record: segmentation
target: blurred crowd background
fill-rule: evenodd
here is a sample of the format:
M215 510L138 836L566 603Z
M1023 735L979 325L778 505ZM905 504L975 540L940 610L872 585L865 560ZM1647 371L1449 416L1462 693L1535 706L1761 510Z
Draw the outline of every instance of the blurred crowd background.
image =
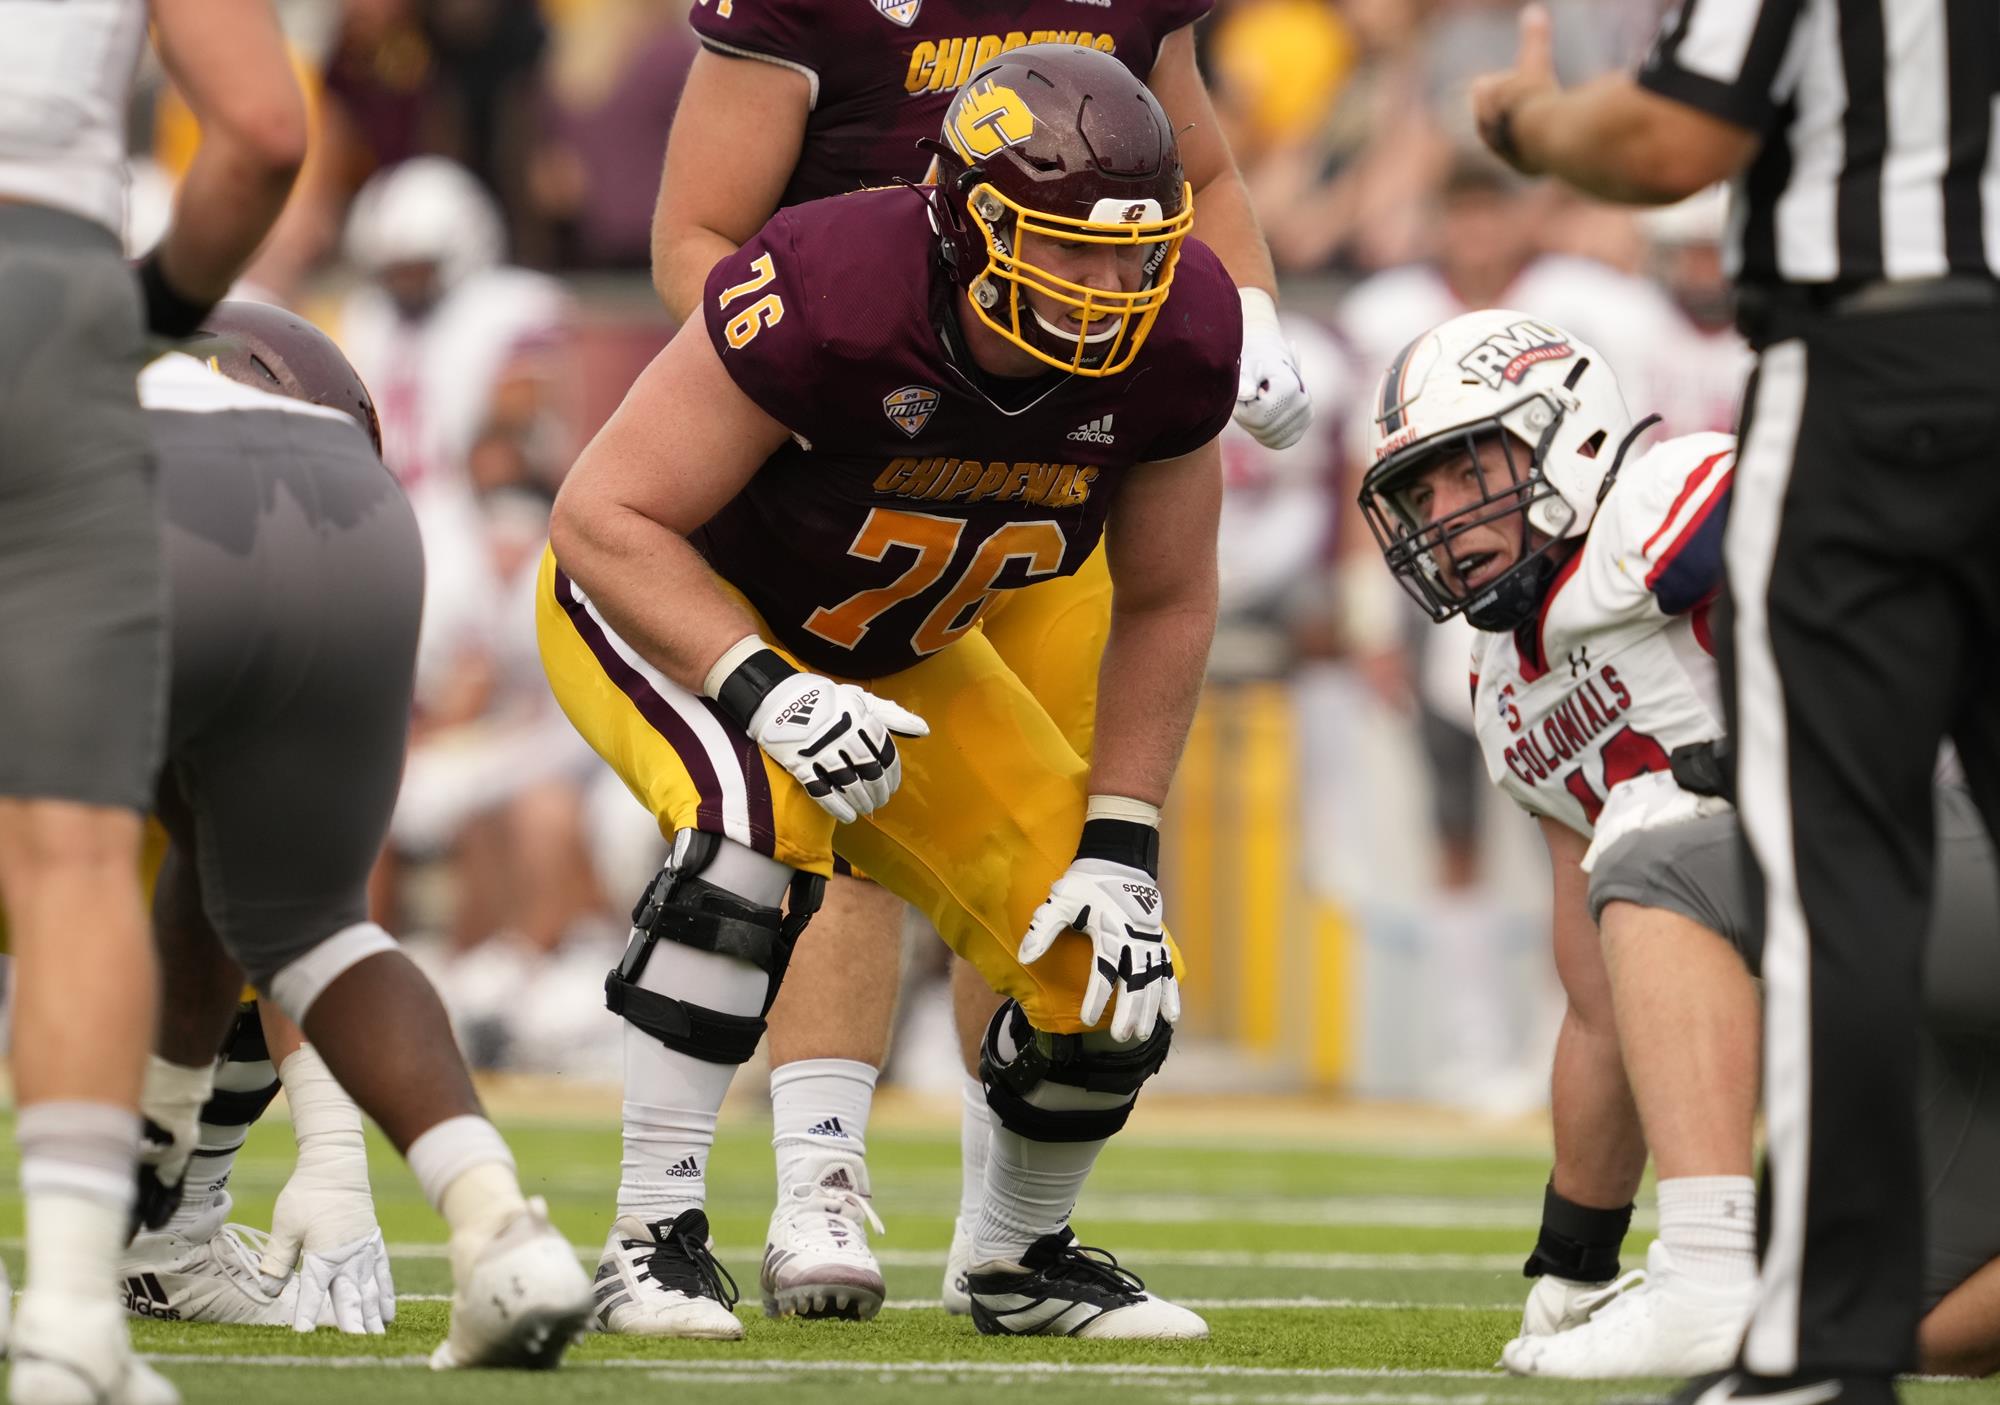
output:
M1732 427L1743 366L1719 263L1720 195L1638 217L1517 179L1479 154L1466 116L1465 83L1513 54L1516 0L1221 0L1198 30L1203 68L1282 276L1282 303L1318 408L1314 433L1282 453L1229 431L1220 628L1207 695L1170 812L1165 881L1171 923L1193 966L1184 1035L1166 1077L1224 1087L1323 1088L1434 1101L1490 1116L1540 1104L1559 1003L1546 948L1546 864L1531 823L1490 793L1470 730L1464 627L1434 627L1393 585L1352 505L1376 375L1411 336L1467 307L1508 305L1566 326L1611 359L1635 414L1660 413L1665 433ZM412 755L377 895L386 921L425 955L474 1058L490 1067L615 1077L619 1036L600 999L633 899L664 852L650 820L572 733L549 697L535 654L529 591L552 497L575 452L672 330L648 280L648 231L665 139L695 46L684 0L279 0L315 126L313 153L292 205L241 291L300 308L338 337L373 390L384 421L387 460L419 508L429 565ZM196 137L186 110L154 69L134 106L133 249L155 238ZM1568 83L1634 62L1656 26L1660 0L1553 0L1558 67ZM889 1079L956 1088L938 944L911 932L911 973Z

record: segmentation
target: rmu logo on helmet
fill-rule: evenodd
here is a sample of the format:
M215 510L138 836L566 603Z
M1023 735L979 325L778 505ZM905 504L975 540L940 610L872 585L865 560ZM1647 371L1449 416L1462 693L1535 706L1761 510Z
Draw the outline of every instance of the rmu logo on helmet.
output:
M1034 118L1028 106L1015 91L989 79L969 85L953 106L946 132L960 155L968 161L990 158L1005 148L1025 141L1034 134Z
M1535 364L1575 356L1575 350L1567 333L1544 322L1522 319L1482 341L1457 362L1461 368L1479 377L1490 389L1498 390L1503 382L1517 385L1528 368Z

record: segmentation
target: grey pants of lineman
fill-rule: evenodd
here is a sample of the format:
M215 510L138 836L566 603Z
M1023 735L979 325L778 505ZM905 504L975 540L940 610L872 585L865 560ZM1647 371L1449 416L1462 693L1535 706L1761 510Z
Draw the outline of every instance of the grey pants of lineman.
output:
M367 920L367 879L387 833L405 755L423 577L422 555L412 510L358 428L350 423L275 411L188 413L153 410L146 416L160 464L173 647L167 763L160 782L159 812L199 876L205 913L225 947L261 989L278 970L341 930Z
M0 795L144 810L150 802L164 719L165 624L154 473L134 383L145 353L140 293L113 234L86 219L41 207L0 202Z
M1994 848L1969 793L1954 786L1936 791L1936 886L1926 950L1919 1118L1925 1197L1922 1310L1927 1311L2000 1251L2000 1045L2000 872ZM1590 907L1595 919L1612 900L1672 911L1724 937L1742 954L1753 973L1760 967L1760 914L1744 874L1738 820L1732 813L1626 836L1598 861L1590 882Z

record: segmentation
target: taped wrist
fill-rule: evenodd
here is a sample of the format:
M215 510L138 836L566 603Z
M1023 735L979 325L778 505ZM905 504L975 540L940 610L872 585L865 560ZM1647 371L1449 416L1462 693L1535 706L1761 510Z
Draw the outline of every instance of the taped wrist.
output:
M1605 1282L1617 1277L1620 1271L1619 1254L1635 1208L1631 1204L1614 1209L1591 1208L1571 1202L1555 1191L1552 1183L1546 1188L1543 1215L1538 1241L1523 1270L1524 1277L1535 1278L1545 1274L1580 1282Z
M766 696L778 685L799 671L772 649L760 648L737 665L716 688L714 698L727 715L747 734L751 729L751 721Z
M188 298L169 284L160 266L159 254L156 249L139 263L138 276L144 298L147 327L160 335L184 339L196 332L213 309L213 302Z
M1144 872L1157 882L1159 866L1159 832L1155 827L1131 820L1107 818L1086 819L1076 853L1078 859L1090 858L1119 863Z

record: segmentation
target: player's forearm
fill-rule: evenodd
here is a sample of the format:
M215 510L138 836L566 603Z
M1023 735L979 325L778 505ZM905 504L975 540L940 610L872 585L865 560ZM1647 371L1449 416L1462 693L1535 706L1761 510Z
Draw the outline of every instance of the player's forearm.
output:
M1660 108L1624 74L1611 74L1572 89L1529 97L1513 109L1510 118L1513 142L1527 170L1558 177L1599 199L1625 204L1665 204L1681 199L1708 184L1711 177L1690 165L1694 153L1676 128L1660 120Z
M223 133L213 133L204 137L176 200L171 226L158 251L161 270L172 288L190 300L212 302L222 299L275 224L303 161L303 141L294 155L282 143L254 144Z
M1552 1083L1555 1166L1551 1181L1560 1196L1582 1205L1601 1208L1627 1205L1632 1199L1642 1178L1647 1152L1638 1113L1626 1077L1614 1026L1585 1021L1572 1006L1565 1018L1557 1042Z
M664 218L655 221L652 236L652 269L654 285L664 305L676 322L685 322L699 310L708 274L717 262L735 251L738 245L724 235L699 224L676 223Z
M1114 608L1110 633L1101 661L1090 793L1130 797L1156 806L1164 804L1197 704L1217 614L1213 589L1203 595L1145 610Z
M699 692L710 668L730 647L758 630L753 617L724 590L715 574L685 538L633 509L572 504L560 496L551 520L550 542L558 564L622 640L671 680L692 692Z
M1232 164L1226 166L1195 193L1196 218L1192 232L1217 255L1237 287L1254 287L1276 296L1276 278L1269 249L1239 173Z

